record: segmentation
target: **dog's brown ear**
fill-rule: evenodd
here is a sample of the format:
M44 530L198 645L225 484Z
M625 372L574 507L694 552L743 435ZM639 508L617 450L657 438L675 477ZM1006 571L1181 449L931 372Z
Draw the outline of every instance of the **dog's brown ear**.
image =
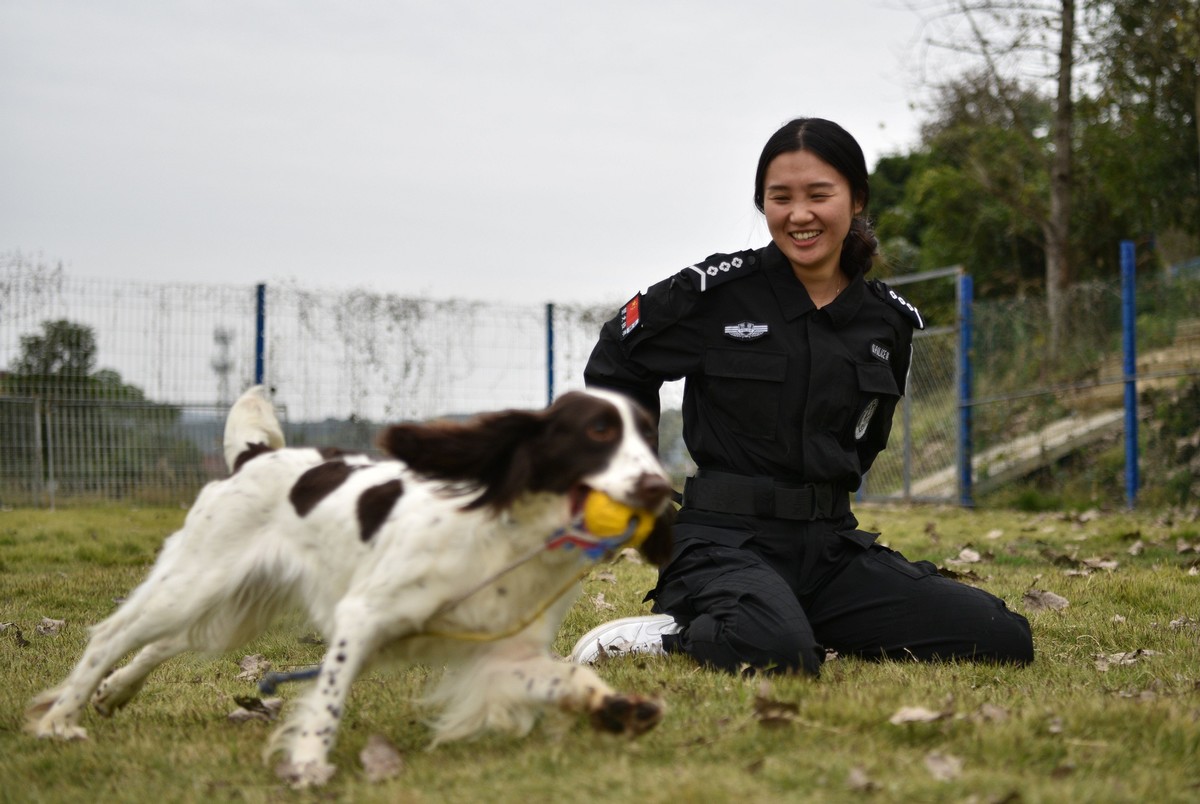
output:
M639 547L642 554L652 564L659 567L663 566L670 560L673 543L673 528L677 514L677 510L674 504L670 504L665 511L656 517L654 525L650 533Z
M512 502L530 483L531 466L527 444L543 429L545 418L541 412L510 410L478 416L465 422L439 421L426 424L404 424L391 426L381 433L377 443L384 452L404 462L415 471L434 479L464 484L464 492L483 488L484 493L470 504L469 508L491 507L500 508Z

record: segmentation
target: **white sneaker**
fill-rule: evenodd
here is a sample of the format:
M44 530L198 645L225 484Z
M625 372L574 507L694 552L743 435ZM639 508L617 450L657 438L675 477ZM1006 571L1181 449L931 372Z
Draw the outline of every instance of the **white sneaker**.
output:
M592 664L602 659L627 654L666 655L661 636L675 634L681 630L681 626L669 615L647 615L618 619L603 624L591 630L578 641L570 656L571 661L581 664Z

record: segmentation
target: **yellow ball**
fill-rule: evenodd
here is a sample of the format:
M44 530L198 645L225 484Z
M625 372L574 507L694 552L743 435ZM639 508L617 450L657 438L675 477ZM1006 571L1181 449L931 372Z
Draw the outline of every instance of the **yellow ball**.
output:
M602 492L592 490L585 501L583 512L583 521L585 529L594 536L606 538L622 535L628 530L631 520L637 518L637 527L628 542L630 546L637 547L646 539L653 527L655 518L654 514L644 509L636 509L618 502Z

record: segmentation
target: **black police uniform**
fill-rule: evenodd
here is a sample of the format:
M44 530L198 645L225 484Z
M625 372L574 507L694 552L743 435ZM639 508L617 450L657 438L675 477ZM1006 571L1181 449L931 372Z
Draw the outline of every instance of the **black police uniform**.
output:
M1025 663L1034 657L1028 622L992 594L941 577L930 562L912 562L874 542L879 535L860 531L848 498L887 441L895 408L906 386L914 327L924 328L919 311L883 283L858 276L827 306L818 310L774 243L760 249L712 256L639 294L605 325L585 370L585 382L630 394L657 416L661 383L684 378L683 439L699 469L687 482L675 529L672 556L647 599L655 600L653 611L671 614L684 628L662 639L668 651L682 651L709 665L734 671L743 665L818 673L827 646L843 654L869 657L968 658Z

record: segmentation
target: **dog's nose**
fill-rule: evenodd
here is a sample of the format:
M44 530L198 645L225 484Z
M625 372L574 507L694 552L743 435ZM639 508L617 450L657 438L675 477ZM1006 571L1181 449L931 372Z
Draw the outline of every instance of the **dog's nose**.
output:
M673 494L673 489L669 481L661 475L652 473L643 473L638 479L634 493L641 506L648 510L656 510Z

